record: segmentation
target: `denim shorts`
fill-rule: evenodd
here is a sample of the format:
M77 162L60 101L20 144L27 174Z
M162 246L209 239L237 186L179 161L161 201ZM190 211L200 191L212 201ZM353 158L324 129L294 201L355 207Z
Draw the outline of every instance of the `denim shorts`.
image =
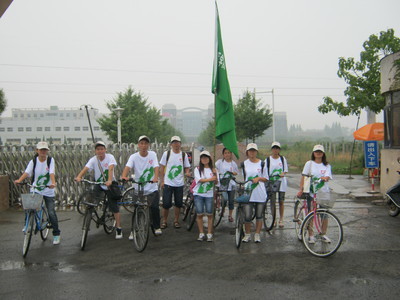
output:
M197 195L194 195L194 202L196 210L196 213L199 215L207 214L208 215L212 215L213 213L213 197L205 197Z

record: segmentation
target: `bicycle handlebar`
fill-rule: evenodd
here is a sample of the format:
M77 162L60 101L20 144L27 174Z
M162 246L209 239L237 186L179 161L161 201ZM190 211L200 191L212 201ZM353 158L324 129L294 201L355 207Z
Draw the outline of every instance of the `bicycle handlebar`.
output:
M27 182L20 182L22 183L17 183L17 185L22 185L20 186L24 185L28 185L26 186L34 188L51 187L48 185L33 185Z
M155 183L152 181L144 181L142 182L136 181L132 178L127 179L129 180L121 179L123 180L118 180L118 181L123 183L128 182L137 183L135 184L143 185L149 183Z
M80 183L81 182L85 182L90 184L99 185L103 185L106 183L104 182L98 182L92 181L85 179L81 179Z

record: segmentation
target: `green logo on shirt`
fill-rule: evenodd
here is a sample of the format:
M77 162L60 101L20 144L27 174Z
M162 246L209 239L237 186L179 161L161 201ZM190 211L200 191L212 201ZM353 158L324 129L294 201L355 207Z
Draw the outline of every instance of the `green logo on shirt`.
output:
M47 186L50 181L50 174L48 173L44 175L39 175L36 184L38 186ZM43 191L46 187L37 187L36 189L39 191Z
M177 165L179 166L172 166L169 171L168 176L169 179L172 180L174 179L182 173L182 169L183 169L182 165Z
M325 182L321 180L319 183L315 184L319 179L319 178L315 176L313 177L312 177L311 181L312 183L310 188L310 192L312 193L316 193L324 186Z
M258 183L252 183L251 186L251 190L254 190L258 185ZM253 177L248 177L248 180L253 180L253 179L258 177L258 175L257 175Z
M280 174L281 174L283 170L280 168L278 169L274 169L271 174L270 179L270 181L274 182L275 181L279 179L280 179L279 173Z
M204 182L206 183L201 183L198 189L198 193L206 193L213 188L213 182Z
M151 181L153 179L154 175L154 168L152 167L149 168L144 170L142 174L139 179L139 182Z
M107 168L105 171L104 169L103 176L100 174L99 178L97 178L96 182L102 182L107 181L108 177L109 171ZM104 175L104 180L103 178Z

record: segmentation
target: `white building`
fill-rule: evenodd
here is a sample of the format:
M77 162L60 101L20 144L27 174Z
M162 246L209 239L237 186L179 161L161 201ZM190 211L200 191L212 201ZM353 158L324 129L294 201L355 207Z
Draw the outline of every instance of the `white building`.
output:
M40 140L45 140L51 143L58 144L64 143L81 144L92 143L92 138L85 109L81 110L78 108L60 108L57 106L52 106L48 109L40 108L34 108L12 109L12 117L0 118L0 140L2 144L33 144ZM102 116L97 109L89 109L89 114L94 135L96 140L102 140L108 143L108 139L105 133L101 131L96 119Z

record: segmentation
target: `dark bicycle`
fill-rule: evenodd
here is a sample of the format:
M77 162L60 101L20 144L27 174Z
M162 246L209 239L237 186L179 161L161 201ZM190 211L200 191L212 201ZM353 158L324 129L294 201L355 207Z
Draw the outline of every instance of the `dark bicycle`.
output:
M109 209L109 204L107 196L105 193L102 199L97 198L92 190L89 189L86 193L83 204L86 206L83 223L82 230L81 245L81 250L84 250L86 245L88 233L90 230L90 226L92 219L98 229L102 224L104 231L108 234L112 234L115 229L115 220L114 215ZM84 179L80 182L84 182L91 185L103 185L105 182L95 182ZM103 203L100 216L96 208L100 202Z

